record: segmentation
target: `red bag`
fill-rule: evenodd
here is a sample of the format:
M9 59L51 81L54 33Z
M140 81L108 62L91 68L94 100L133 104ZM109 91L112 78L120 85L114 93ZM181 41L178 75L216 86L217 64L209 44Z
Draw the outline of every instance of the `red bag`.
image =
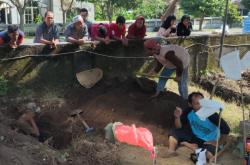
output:
M132 145L142 147L147 150L151 152L151 158L155 158L156 156L155 151L154 153L153 138L152 133L146 128L141 128L143 127L136 128L134 124L132 126L128 126L121 123L117 123L119 124L114 124L113 130L115 138L119 141L122 142Z

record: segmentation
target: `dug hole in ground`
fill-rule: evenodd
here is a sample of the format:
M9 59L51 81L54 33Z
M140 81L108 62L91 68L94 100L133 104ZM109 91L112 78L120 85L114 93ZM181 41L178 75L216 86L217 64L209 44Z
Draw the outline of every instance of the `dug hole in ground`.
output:
M152 132L154 140L154 144L158 147L160 152L166 151L168 143L167 134L170 128L173 128L173 112L178 105L183 108L188 105L179 95L172 92L166 92L160 98L149 100L154 91L154 83L150 81L144 81L144 89L140 88L135 80L130 80L122 81L118 79L107 79L101 81L94 87L90 89L86 89L77 84L73 87L64 90L59 97L45 97L46 94L38 89L30 96L29 95L21 96L17 94L0 97L0 165L62 165L116 165L148 165L152 164L149 152L140 148L118 143L114 144L107 142L104 138L105 133L104 128L109 122L121 122L128 125L134 124L138 127L143 127L147 128ZM41 113L35 117L41 133L44 137L43 142L39 142L36 138L25 134L15 128L14 124L20 115L20 108L29 102L34 102L41 107ZM190 165L194 164L189 159L191 151L184 147L180 147L177 151L180 156L172 158L157 158L157 164L162 165ZM86 134L84 131L84 127L79 121L69 120L70 113L75 109L79 109L83 110L82 116L90 126L96 128L93 132ZM219 159L219 163L229 165L233 165L242 163L241 159L232 154L233 148L228 151Z

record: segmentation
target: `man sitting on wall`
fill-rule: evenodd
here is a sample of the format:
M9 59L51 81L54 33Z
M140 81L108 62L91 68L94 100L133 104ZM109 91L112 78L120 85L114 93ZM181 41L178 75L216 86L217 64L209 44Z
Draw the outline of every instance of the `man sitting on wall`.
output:
M114 23L110 24L110 38L115 40L120 41L124 44L122 45L128 45L128 41L126 37L125 36L126 30L125 21L126 21L124 17L122 16L118 16L116 19L116 23Z
M44 18L44 22L37 27L35 35L34 43L42 43L48 45L52 48L54 48L57 46L55 45L59 43L59 34L57 26L54 23L54 17L53 12L49 11L48 10L45 14Z
M89 36L91 36L91 31L92 21L91 23L88 19L88 10L86 8L82 8L81 10L80 8L80 14L82 17L84 21L88 28Z
M101 24L92 24L91 31L91 38L92 40L96 40L106 44L109 44L110 40L109 35L109 28L108 24L104 24L100 23Z
M17 25L10 25L8 26L6 31L0 32L0 45L5 45L5 44L10 46L10 47L14 49L15 48L16 48L23 42L24 38L24 33L20 30L19 29Z
M130 39L143 39L146 35L146 31L145 20L143 16L140 16L136 17L136 19L135 23L133 23L133 24L129 26L127 38Z
M87 39L88 41L88 29L85 23L84 22L83 18L79 15L73 18L73 23L67 26L67 27L64 33L66 38L66 41L73 43L71 44L76 44L80 45L84 44Z
M215 154L217 135L218 137L218 131L219 115L216 113L207 118L205 121L201 120L196 114L195 112L199 111L201 107L199 100L204 98L203 94L199 92L193 92L188 96L188 100L190 107L184 110L184 111L180 108L176 107L174 114L175 118L175 125L176 129L172 130L169 135L169 148L167 154L165 154L165 157L168 157L177 155L175 151L179 144L183 145L195 151L195 150L199 148L203 148L207 150L206 157L211 160ZM228 125L224 119L221 119L220 132L220 142L222 143L226 142L230 129Z

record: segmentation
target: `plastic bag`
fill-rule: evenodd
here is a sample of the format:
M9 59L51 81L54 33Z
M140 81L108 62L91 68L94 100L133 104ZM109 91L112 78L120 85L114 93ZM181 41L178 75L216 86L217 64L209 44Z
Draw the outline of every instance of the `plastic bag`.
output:
M126 143L132 145L142 147L147 150L151 152L151 157L154 158L156 157L154 150L153 141L153 137L151 132L146 128L141 128L143 127L135 128L137 127L133 124L132 126L125 125L121 123L115 123L113 127L113 131L116 139L120 142Z

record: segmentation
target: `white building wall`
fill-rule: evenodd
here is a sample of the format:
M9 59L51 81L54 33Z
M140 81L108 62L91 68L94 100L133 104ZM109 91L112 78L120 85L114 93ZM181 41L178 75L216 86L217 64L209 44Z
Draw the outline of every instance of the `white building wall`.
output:
M80 8L85 8L87 9L89 14L88 16L88 20L92 22L95 20L95 10L94 5L93 3L85 2L81 2L77 1L73 7L73 8L77 8L82 9Z
M10 23L15 24L19 24L20 22L20 16L16 8L17 7L12 7L10 11L11 13L11 20L12 22Z
M63 23L63 18L62 11L61 7L60 0L53 0L53 9L52 9L54 13L54 19L55 23Z
M63 23L63 18L62 11L61 7L60 0L41 0L42 4L48 7L51 5L52 5L52 10L54 13L54 19L55 23ZM89 17L87 18L91 21L94 21L95 14L94 4L86 2L80 2L76 1L73 4L72 8L74 9L78 8L78 9L82 8L86 8L89 12ZM20 16L16 8L10 1L11 0L0 0L0 1L5 2L11 5L12 6L10 11L11 13L11 18L12 24L19 24L20 22Z

